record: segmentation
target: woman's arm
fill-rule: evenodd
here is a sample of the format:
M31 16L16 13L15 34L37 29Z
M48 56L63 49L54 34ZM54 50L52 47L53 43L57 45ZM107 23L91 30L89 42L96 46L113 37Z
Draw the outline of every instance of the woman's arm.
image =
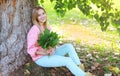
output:
M47 52L43 50L43 51L38 50L34 53L37 55L48 55L48 53Z
M55 49L51 47L50 47L46 50L49 55L53 55L55 51Z
M37 55L53 55L54 51L54 48L50 47L46 50L40 50L42 51L38 50L34 53Z
M37 51L39 49L38 46L36 46L39 33L39 28L38 30L37 26L33 25L35 26L32 26L32 27L28 33L27 38L27 51L32 57L35 56L36 49Z

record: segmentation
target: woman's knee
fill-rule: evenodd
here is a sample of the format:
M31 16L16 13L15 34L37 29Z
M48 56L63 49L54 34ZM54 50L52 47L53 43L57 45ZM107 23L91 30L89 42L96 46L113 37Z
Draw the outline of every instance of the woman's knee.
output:
M72 59L68 57L69 58L64 59L66 60L66 65L73 63L73 60Z
M68 43L64 45L69 48L73 48L73 45L71 43Z

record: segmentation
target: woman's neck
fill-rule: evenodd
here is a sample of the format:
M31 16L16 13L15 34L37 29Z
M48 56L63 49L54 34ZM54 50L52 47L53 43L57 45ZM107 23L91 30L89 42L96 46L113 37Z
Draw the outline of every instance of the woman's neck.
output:
M43 25L39 25L41 24L37 25L41 33L45 30L45 26Z
M41 27L42 26L44 29L48 27L44 24L46 23L39 23Z
M38 23L42 26L44 26L44 23Z

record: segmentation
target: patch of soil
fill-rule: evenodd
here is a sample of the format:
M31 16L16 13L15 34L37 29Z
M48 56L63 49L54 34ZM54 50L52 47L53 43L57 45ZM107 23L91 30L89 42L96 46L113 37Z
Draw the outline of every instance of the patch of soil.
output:
M66 67L62 67L48 68L41 67L36 64L31 60L29 60L26 64L22 66L17 70L13 72L10 76L74 76Z

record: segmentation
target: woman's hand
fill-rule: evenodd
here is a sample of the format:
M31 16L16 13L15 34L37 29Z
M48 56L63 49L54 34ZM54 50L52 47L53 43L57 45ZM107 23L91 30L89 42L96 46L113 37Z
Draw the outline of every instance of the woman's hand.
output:
M41 52L38 48L38 50L36 50L35 54L38 55L47 55L49 54L45 51L47 50L41 50Z
M54 51L54 48L50 47L49 46L48 50L46 50L48 54L49 55L53 55Z
M37 55L53 55L54 51L54 48L50 47L46 50L41 50L40 52L39 48L35 53Z

